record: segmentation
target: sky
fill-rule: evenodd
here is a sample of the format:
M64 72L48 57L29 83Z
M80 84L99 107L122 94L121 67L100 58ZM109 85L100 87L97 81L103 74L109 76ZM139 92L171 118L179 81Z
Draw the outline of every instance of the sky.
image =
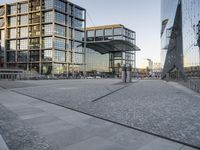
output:
M151 59L155 62L160 62L160 56L161 52L160 47L160 0L69 0L72 2L82 7L86 8L87 12L87 26L94 26L114 24L123 24L128 28L136 32L136 44L140 47L141 51L137 53L137 67L140 68L146 67L144 65L144 60L147 58ZM0 0L0 3L12 2L17 0Z

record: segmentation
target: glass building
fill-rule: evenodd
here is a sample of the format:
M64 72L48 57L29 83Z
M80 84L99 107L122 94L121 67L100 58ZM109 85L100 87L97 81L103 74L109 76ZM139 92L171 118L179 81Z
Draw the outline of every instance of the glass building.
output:
M89 72L93 71L98 72L109 73L112 75L118 76L120 75L121 65L124 64L131 64L135 69L136 67L136 51L140 49L136 46L136 33L120 24L115 24L117 25L110 25L102 26L90 27L86 28L87 34L86 38L87 36L86 42L87 40L86 48L87 46L86 55L86 65L87 63L86 71Z
M176 79L184 79L200 77L200 0L162 0L161 13L161 20L162 24L161 33L162 62L163 70L162 74L162 78L170 77Z
M17 1L14 3L0 5L0 67L11 68L20 68L27 70L36 71L41 74L58 74L69 73L82 72L85 64L85 48L78 45L84 45L84 41L86 21L86 11L85 9L66 0L24 0L22 1Z

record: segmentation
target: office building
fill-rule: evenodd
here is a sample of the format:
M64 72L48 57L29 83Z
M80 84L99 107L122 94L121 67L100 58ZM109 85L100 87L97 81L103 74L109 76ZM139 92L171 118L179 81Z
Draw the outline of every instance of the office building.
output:
M178 79L184 79L200 77L200 0L162 0L161 13L162 11L161 17L162 25L161 32L162 64L161 64L163 69L162 74L163 79L168 77Z
M85 59L85 51L84 47L79 46L86 42L84 41L86 21L86 10L83 8L66 0L24 0L22 1L17 1L13 3L5 4L0 5L0 67L9 68L20 68L26 70L36 71L41 74L47 74L45 75L54 74L60 74L67 73L65 74L80 72L84 71Z

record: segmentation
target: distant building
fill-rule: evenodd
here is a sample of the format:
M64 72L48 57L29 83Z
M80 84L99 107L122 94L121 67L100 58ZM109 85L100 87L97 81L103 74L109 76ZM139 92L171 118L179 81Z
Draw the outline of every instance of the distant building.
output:
M161 77L162 68L161 67L161 63L155 62L153 64L153 69L152 73L153 71L153 76L156 77Z
M200 77L200 0L162 0L162 6L161 10L162 10L161 18L162 24L161 35L162 57L161 55L162 61L161 65L163 69L162 74L162 79L169 77L179 79L184 79L194 77Z
M0 5L0 67L11 68L20 68L26 70L33 70L38 72L42 74L56 74L80 72L84 69L85 62L84 39L84 28L86 24L86 10L83 8L66 0L23 0L8 4ZM79 46L83 44L83 47Z

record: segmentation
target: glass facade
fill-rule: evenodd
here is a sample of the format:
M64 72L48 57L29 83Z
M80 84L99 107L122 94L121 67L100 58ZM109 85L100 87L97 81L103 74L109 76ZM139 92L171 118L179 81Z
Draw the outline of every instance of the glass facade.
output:
M118 76L120 75L121 67L122 64L131 64L134 68L136 67L135 60L136 55L133 47L132 50L127 51L128 49L119 46L120 44L117 47L117 52L111 52L108 54L101 55L100 53L96 52L92 52L92 50L88 49L86 54L87 68L88 71L92 71L88 69L92 69L98 71L96 72L101 72L101 71L105 72L109 72L113 74ZM136 45L135 41L136 37L135 32L131 30L126 28L122 25L109 25L107 26L102 26L96 27L98 28L92 27L87 29L87 41L90 43L107 42L115 40L127 41L131 44ZM115 46L110 46L110 49L115 49ZM100 61L103 60L105 61L105 63ZM90 58L90 57L94 57L95 59ZM99 58L101 60L98 60L98 56ZM108 67L107 68L107 69L104 68ZM93 60L93 65L92 63ZM95 68L96 65L96 70Z
M86 54L86 59L87 57L86 61L87 67L87 72L91 72L93 71L100 72L109 72L109 54L102 55L99 53L93 50L89 49L87 49Z
M27 13L28 11L28 4L26 2L25 4L21 4L20 7L20 13Z
M48 25L44 25L44 35L52 35L53 33L53 31L52 24L46 24Z
M53 0L44 0L44 8L47 9L52 9L53 7Z
M74 73L83 72L84 59L84 43L83 39L85 33L83 29L86 23L85 12L86 10L68 1L58 0L25 0L21 1L14 3L0 6L0 25L1 29L0 30L1 34L0 39L1 46L0 47L0 66L12 66L21 68L27 70L34 70L42 74L50 75L64 73L73 75ZM5 18L1 16L5 15L5 12L8 12ZM7 40L4 40L6 36Z
M161 34L161 48L162 52L161 55L161 59L163 70L162 77L164 78L168 77L177 78L181 78L200 77L200 48L198 42L199 37L200 33L198 28L200 24L199 25L200 17L200 0L167 0L169 1L162 0L162 9L161 7L162 12L161 19L162 23Z
M55 35L60 36L61 36L65 37L66 35L66 27L64 26L59 25L55 25Z
M28 23L28 15L22 15L24 16L20 16L20 20L19 25L27 25Z

